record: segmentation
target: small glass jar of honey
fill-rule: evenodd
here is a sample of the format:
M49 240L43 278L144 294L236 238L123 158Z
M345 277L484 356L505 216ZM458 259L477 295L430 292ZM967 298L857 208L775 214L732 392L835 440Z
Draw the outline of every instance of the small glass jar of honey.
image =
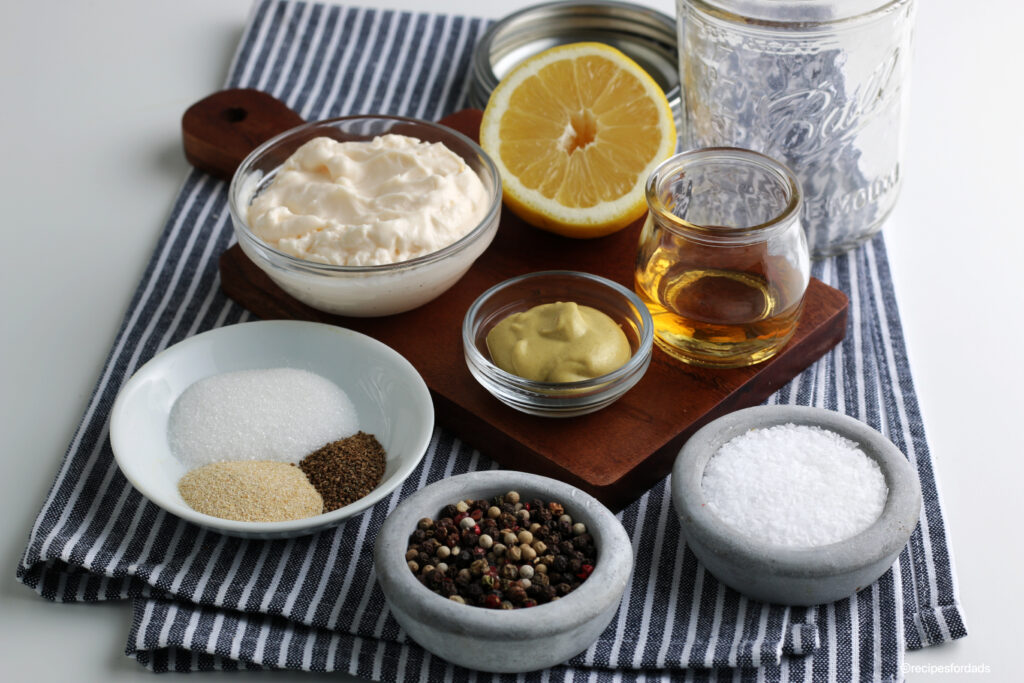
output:
M739 148L707 148L681 153L660 164L645 185L649 213L640 237L634 287L654 318L656 344L670 355L686 363L725 368L753 365L773 357L789 340L796 329L809 279L810 265L808 246L801 222L802 194L796 177L786 166L762 154Z

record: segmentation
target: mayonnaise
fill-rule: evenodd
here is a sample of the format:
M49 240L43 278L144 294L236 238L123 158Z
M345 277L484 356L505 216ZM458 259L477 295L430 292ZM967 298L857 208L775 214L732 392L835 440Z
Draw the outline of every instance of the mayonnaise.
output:
M488 209L488 195L480 179L462 158L440 143L429 143L407 136L388 134L366 142L341 142L322 136L305 143L285 161L271 184L253 200L248 211L248 223L254 234L272 247L302 259L335 265L362 266L396 263L434 252L462 238L481 222Z
M563 383L589 379L609 373L624 365L631 358L631 347L622 329L607 314L588 306L581 306L574 302L559 302L538 305L526 311L509 315L492 328L485 339L493 363L506 372L534 381Z

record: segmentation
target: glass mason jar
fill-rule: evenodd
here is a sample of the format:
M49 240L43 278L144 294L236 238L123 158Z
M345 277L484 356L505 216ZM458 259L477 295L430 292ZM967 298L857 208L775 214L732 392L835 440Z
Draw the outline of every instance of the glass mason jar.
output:
M684 92L682 139L684 148L727 145L753 149L785 162L799 176L804 194L804 224L812 255L816 258L846 251L877 233L896 202L901 182L902 139L906 121L914 0L677 0L681 84Z
M774 356L793 335L801 312L810 274L810 257L800 217L802 201L799 183L791 171L777 161L755 152L734 148L712 148L681 153L660 164L645 183L649 213L641 233L635 269L635 288L653 317L656 344L669 355L690 364L718 367L739 367L758 363Z

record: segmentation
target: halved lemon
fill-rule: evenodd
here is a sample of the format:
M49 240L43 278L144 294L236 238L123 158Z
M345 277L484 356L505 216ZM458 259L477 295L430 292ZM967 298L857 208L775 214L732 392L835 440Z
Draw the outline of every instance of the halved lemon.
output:
M634 61L615 48L601 43L577 43L551 48L518 64L494 89L483 116L480 137L482 147L494 160L502 178L505 204L531 225L570 237L585 238L598 237L620 230L641 216L645 210L644 185L652 170L675 151L676 133L672 111L661 87Z

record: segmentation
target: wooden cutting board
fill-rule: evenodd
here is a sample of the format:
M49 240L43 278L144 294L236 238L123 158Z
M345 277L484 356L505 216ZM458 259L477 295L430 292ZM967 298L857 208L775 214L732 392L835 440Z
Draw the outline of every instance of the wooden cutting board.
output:
M806 295L804 311L793 339L775 358L754 367L723 370L682 365L656 348L644 378L620 400L605 409L586 416L554 419L521 414L496 400L474 380L464 361L460 329L466 310L482 291L507 278L536 270L569 269L596 273L632 288L633 262L642 221L612 235L594 240L572 240L531 228L505 209L495 241L453 289L417 310L382 318L347 318L323 313L298 302L272 283L235 245L220 257L221 286L227 295L261 318L306 320L338 325L370 335L397 350L418 369L431 391L439 423L505 467L550 476L582 488L616 510L633 501L670 471L675 455L689 436L707 422L734 410L758 404L837 344L845 335L848 301L843 293L812 278ZM223 91L192 106L182 120L187 158L197 167L228 179L245 154L261 141L300 122L302 118L268 95L254 91ZM476 140L482 113L466 109L440 121Z

